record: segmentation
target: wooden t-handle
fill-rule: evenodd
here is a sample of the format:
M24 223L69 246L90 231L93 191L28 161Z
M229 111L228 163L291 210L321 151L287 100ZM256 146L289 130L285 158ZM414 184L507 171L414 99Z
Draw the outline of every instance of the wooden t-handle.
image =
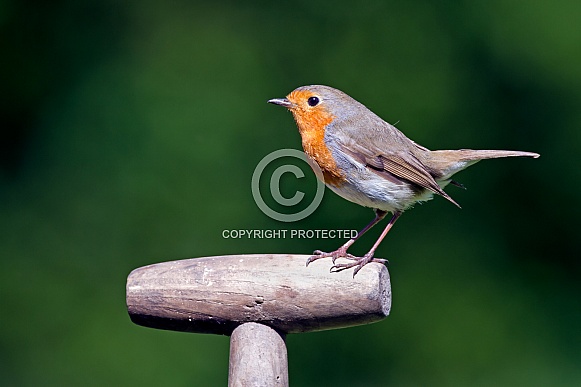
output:
M353 278L352 269L330 274L331 259L321 259L305 267L308 256L302 255L235 255L190 259L160 263L135 269L128 277L126 300L131 320L137 324L160 329L231 335L229 386L288 386L288 378L285 339L286 334L346 327L379 321L389 314L391 305L391 291L388 271L385 266L377 263L368 264Z
M129 276L127 282L127 306L132 321L140 325L154 328L202 333L229 334L239 325L246 322L255 322L264 324L285 333L304 332L337 328L370 323L380 320L389 314L391 303L390 277L385 266L377 263L368 264L353 278L352 269L330 274L331 260L320 259L305 267L307 255L235 255L190 259L160 263L135 269Z

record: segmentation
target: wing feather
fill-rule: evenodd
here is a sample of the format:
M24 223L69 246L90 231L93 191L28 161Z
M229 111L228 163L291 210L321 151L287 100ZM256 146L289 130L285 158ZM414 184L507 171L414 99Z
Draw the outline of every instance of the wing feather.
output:
M355 143L351 142L348 146L341 144L341 150L354 158L384 178L396 184L403 184L407 182L442 196L457 206L460 207L438 184L434 178L429 172L428 168L410 152L403 157L397 154L383 151L377 149L369 150Z

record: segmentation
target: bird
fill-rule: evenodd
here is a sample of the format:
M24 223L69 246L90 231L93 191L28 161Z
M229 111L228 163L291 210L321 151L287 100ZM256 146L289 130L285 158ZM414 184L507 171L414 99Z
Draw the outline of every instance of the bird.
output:
M346 200L374 210L375 216L370 223L335 251L325 252L316 249L307 261L306 265L322 258L332 258L331 273L353 268L353 277L366 265L371 262L386 264L387 260L373 257L377 248L401 215L416 203L428 201L437 194L460 208L459 204L443 189L449 184L464 187L459 183L451 179L454 174L484 159L511 157L539 157L539 153L507 150L431 150L412 141L393 125L389 124L361 103L340 90L325 85L309 85L296 88L284 98L271 99L266 102L284 107L292 113L300 134L303 149L308 161L316 175L331 190ZM348 249L364 234L386 217L389 212L392 216L384 230L368 252L360 257L348 253ZM336 263L337 258L347 258L347 263Z

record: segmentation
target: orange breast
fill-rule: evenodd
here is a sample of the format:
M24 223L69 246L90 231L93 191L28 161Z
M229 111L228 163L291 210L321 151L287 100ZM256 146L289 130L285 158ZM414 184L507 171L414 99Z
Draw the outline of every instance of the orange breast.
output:
M309 109L298 107L292 111L294 117L301 135L303 148L305 152L312 160L316 162L322 172L325 183L336 187L340 186L345 180L345 176L338 168L336 163L333 158L329 149L324 142L325 128L333 121L334 117L324 109ZM291 94L289 99L298 97Z

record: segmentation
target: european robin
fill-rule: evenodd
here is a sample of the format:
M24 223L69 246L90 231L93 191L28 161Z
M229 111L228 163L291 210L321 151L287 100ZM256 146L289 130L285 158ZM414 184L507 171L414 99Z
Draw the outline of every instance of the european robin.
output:
M363 105L343 92L328 86L312 85L297 88L283 99L272 99L267 102L285 107L292 113L301 136L303 149L314 171L326 186L343 198L363 206L373 208L376 217L354 237L333 252L315 251L307 261L307 267L311 262L329 256L333 263L330 271L339 271L354 267L354 275L369 262L385 263L387 260L374 258L374 254L379 245L401 214L416 203L429 200L436 194L459 206L443 189L447 184L462 185L450 179L454 174L483 159L521 156L537 158L539 154L530 152L495 150L440 150L432 151L412 141L394 126L386 122ZM362 235L383 219L388 213L394 214L388 224L368 253L361 257L357 257L347 252L348 248ZM340 256L353 262L343 263L334 263Z

